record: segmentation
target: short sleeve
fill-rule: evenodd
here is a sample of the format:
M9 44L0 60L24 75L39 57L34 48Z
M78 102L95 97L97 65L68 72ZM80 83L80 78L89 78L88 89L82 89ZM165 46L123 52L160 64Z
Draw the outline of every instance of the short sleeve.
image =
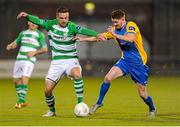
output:
M132 33L136 34L138 30L138 27L137 26L134 22L130 21L132 22L128 22L126 29L127 33Z
M20 33L19 34L15 41L17 45L20 45L21 44L21 40L23 35L22 32Z
M46 48L47 47L44 34L40 32L39 33L39 42L42 48Z
M104 38L108 40L109 39L114 39L114 36L109 32L104 32L103 34Z

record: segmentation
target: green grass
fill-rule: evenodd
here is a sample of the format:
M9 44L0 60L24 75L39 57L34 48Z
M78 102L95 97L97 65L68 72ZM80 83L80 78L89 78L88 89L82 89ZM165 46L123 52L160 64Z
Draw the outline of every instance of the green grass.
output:
M105 103L103 107L97 111L95 115L90 116L82 118L75 117L73 110L76 103L76 99L73 86L73 82L65 77L60 81L55 90L56 107L57 113L57 117L49 118L45 118L41 117L48 109L46 104L44 100L44 79L31 79L27 96L27 100L29 104L29 106L22 109L15 109L14 106L16 102L17 98L13 84L11 79L0 79L0 126L7 125L20 125L31 126L35 125L40 126L49 126L47 125L56 126L70 125L79 126L83 125L90 126L99 125L103 126L114 125L118 126L127 125L143 125L145 126L150 125L154 126L155 125L180 125L180 77L150 77L149 80L148 90L150 95L152 96L157 108L157 117L153 119L147 118L148 108L144 103L139 97L137 93L136 86L129 78L121 78L116 80L112 82L112 85L105 99ZM90 106L95 103L98 95L100 86L103 79L102 77L85 77L84 80L85 84L85 88L84 101Z

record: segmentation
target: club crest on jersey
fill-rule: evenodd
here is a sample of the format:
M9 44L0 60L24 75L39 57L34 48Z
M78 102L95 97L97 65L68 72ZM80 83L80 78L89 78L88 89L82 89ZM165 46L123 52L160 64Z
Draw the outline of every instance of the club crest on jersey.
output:
M135 27L131 26L130 25L129 30L134 30L135 32Z
M75 28L79 31L81 28L82 27L78 26Z

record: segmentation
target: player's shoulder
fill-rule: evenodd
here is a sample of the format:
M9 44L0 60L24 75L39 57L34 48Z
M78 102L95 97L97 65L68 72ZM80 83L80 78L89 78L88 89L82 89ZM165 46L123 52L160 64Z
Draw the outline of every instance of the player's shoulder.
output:
M27 29L23 30L18 34L24 34L29 30Z
M58 24L60 22L56 19L50 19L46 20L48 19L43 19L44 24L45 23L49 26L51 26L55 24Z
M43 32L38 29L36 29L36 32L39 34L43 34Z
M68 26L74 27L78 26L75 22L69 21L68 24Z
M127 26L136 26L137 28L137 24L133 21L127 21Z
M36 29L37 34L38 32L39 37L45 37L44 33L38 29Z
M68 27L73 30L80 30L82 27L74 22L70 21L68 23Z
M48 23L54 23L54 24L60 22L57 19L49 19L49 20L47 20ZM46 21L46 20L45 21Z
M68 21L68 24L71 25L76 25L76 23L72 21Z
M136 32L140 30L139 29L137 25L134 21L128 21L126 26L126 30L130 32L131 30L131 32L136 31Z

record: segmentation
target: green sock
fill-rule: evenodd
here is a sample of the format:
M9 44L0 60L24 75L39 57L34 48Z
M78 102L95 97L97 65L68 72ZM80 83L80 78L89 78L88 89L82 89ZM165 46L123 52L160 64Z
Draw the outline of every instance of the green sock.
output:
M46 96L46 102L50 110L50 111L55 112L55 99L53 95L49 95L51 96Z
M77 79L74 79L74 86L77 98L78 102L79 103L83 101L83 79L81 78Z
M25 103L25 97L27 93L28 89L28 86L25 84L21 84L20 87L21 88L18 93L19 97L18 103Z
M15 87L17 95L18 95L19 98L20 96L19 94L21 89L21 84L17 84Z

